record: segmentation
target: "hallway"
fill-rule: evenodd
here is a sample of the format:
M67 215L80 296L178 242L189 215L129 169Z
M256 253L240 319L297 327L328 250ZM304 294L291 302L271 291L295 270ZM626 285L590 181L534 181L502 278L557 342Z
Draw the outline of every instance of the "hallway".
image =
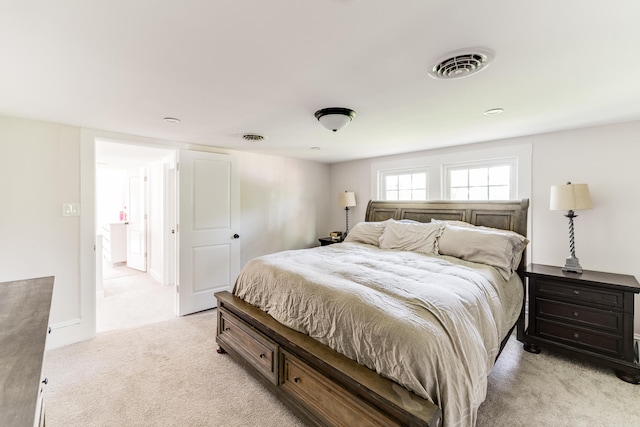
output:
M103 290L97 290L96 313L96 333L117 329L130 328L175 318L175 294L173 286L163 286L148 274L129 268L125 265L113 264L103 261Z

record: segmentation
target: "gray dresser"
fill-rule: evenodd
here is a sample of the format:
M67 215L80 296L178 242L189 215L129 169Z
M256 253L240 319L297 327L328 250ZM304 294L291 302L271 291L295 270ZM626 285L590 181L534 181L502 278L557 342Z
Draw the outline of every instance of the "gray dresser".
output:
M0 283L0 426L27 427L44 425L44 412L42 406L42 385L47 381L42 374L46 341L49 330L48 324L54 281L54 276Z

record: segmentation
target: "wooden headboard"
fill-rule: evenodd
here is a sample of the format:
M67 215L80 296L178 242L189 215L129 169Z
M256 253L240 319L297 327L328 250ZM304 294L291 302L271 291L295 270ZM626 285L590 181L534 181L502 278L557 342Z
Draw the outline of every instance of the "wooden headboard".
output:
M526 237L527 233L527 218L529 203L529 198L515 201L426 201L422 202L408 201L369 201L364 221L384 221L388 219L393 219L397 220L406 219L422 222L431 222L431 219L464 221L476 225L514 231ZM523 254L518 271L519 276L524 280L524 268L527 254Z
M514 201L497 201L493 202L475 201L427 201L423 202L405 201L369 201L364 221L383 221L391 218L396 220L407 219L422 222L429 222L433 219L444 220L455 220L467 222L475 225L484 226L514 231L526 237L527 233L527 216L529 204L529 199Z

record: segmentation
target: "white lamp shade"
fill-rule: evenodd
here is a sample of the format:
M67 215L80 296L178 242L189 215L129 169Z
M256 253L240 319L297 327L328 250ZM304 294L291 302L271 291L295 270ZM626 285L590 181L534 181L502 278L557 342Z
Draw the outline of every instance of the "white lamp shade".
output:
M346 192L339 193L338 201L338 205L341 207L352 207L356 206L355 192L350 192L344 191Z
M592 209L592 204L589 189L587 184L567 184L565 185L552 186L550 194L550 210L573 210Z

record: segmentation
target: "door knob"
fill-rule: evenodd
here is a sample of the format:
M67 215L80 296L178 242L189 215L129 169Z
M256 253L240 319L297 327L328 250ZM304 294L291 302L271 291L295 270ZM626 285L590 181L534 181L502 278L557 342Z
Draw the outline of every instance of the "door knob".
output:
M238 234L234 234L233 237L234 239L238 239L240 236Z

